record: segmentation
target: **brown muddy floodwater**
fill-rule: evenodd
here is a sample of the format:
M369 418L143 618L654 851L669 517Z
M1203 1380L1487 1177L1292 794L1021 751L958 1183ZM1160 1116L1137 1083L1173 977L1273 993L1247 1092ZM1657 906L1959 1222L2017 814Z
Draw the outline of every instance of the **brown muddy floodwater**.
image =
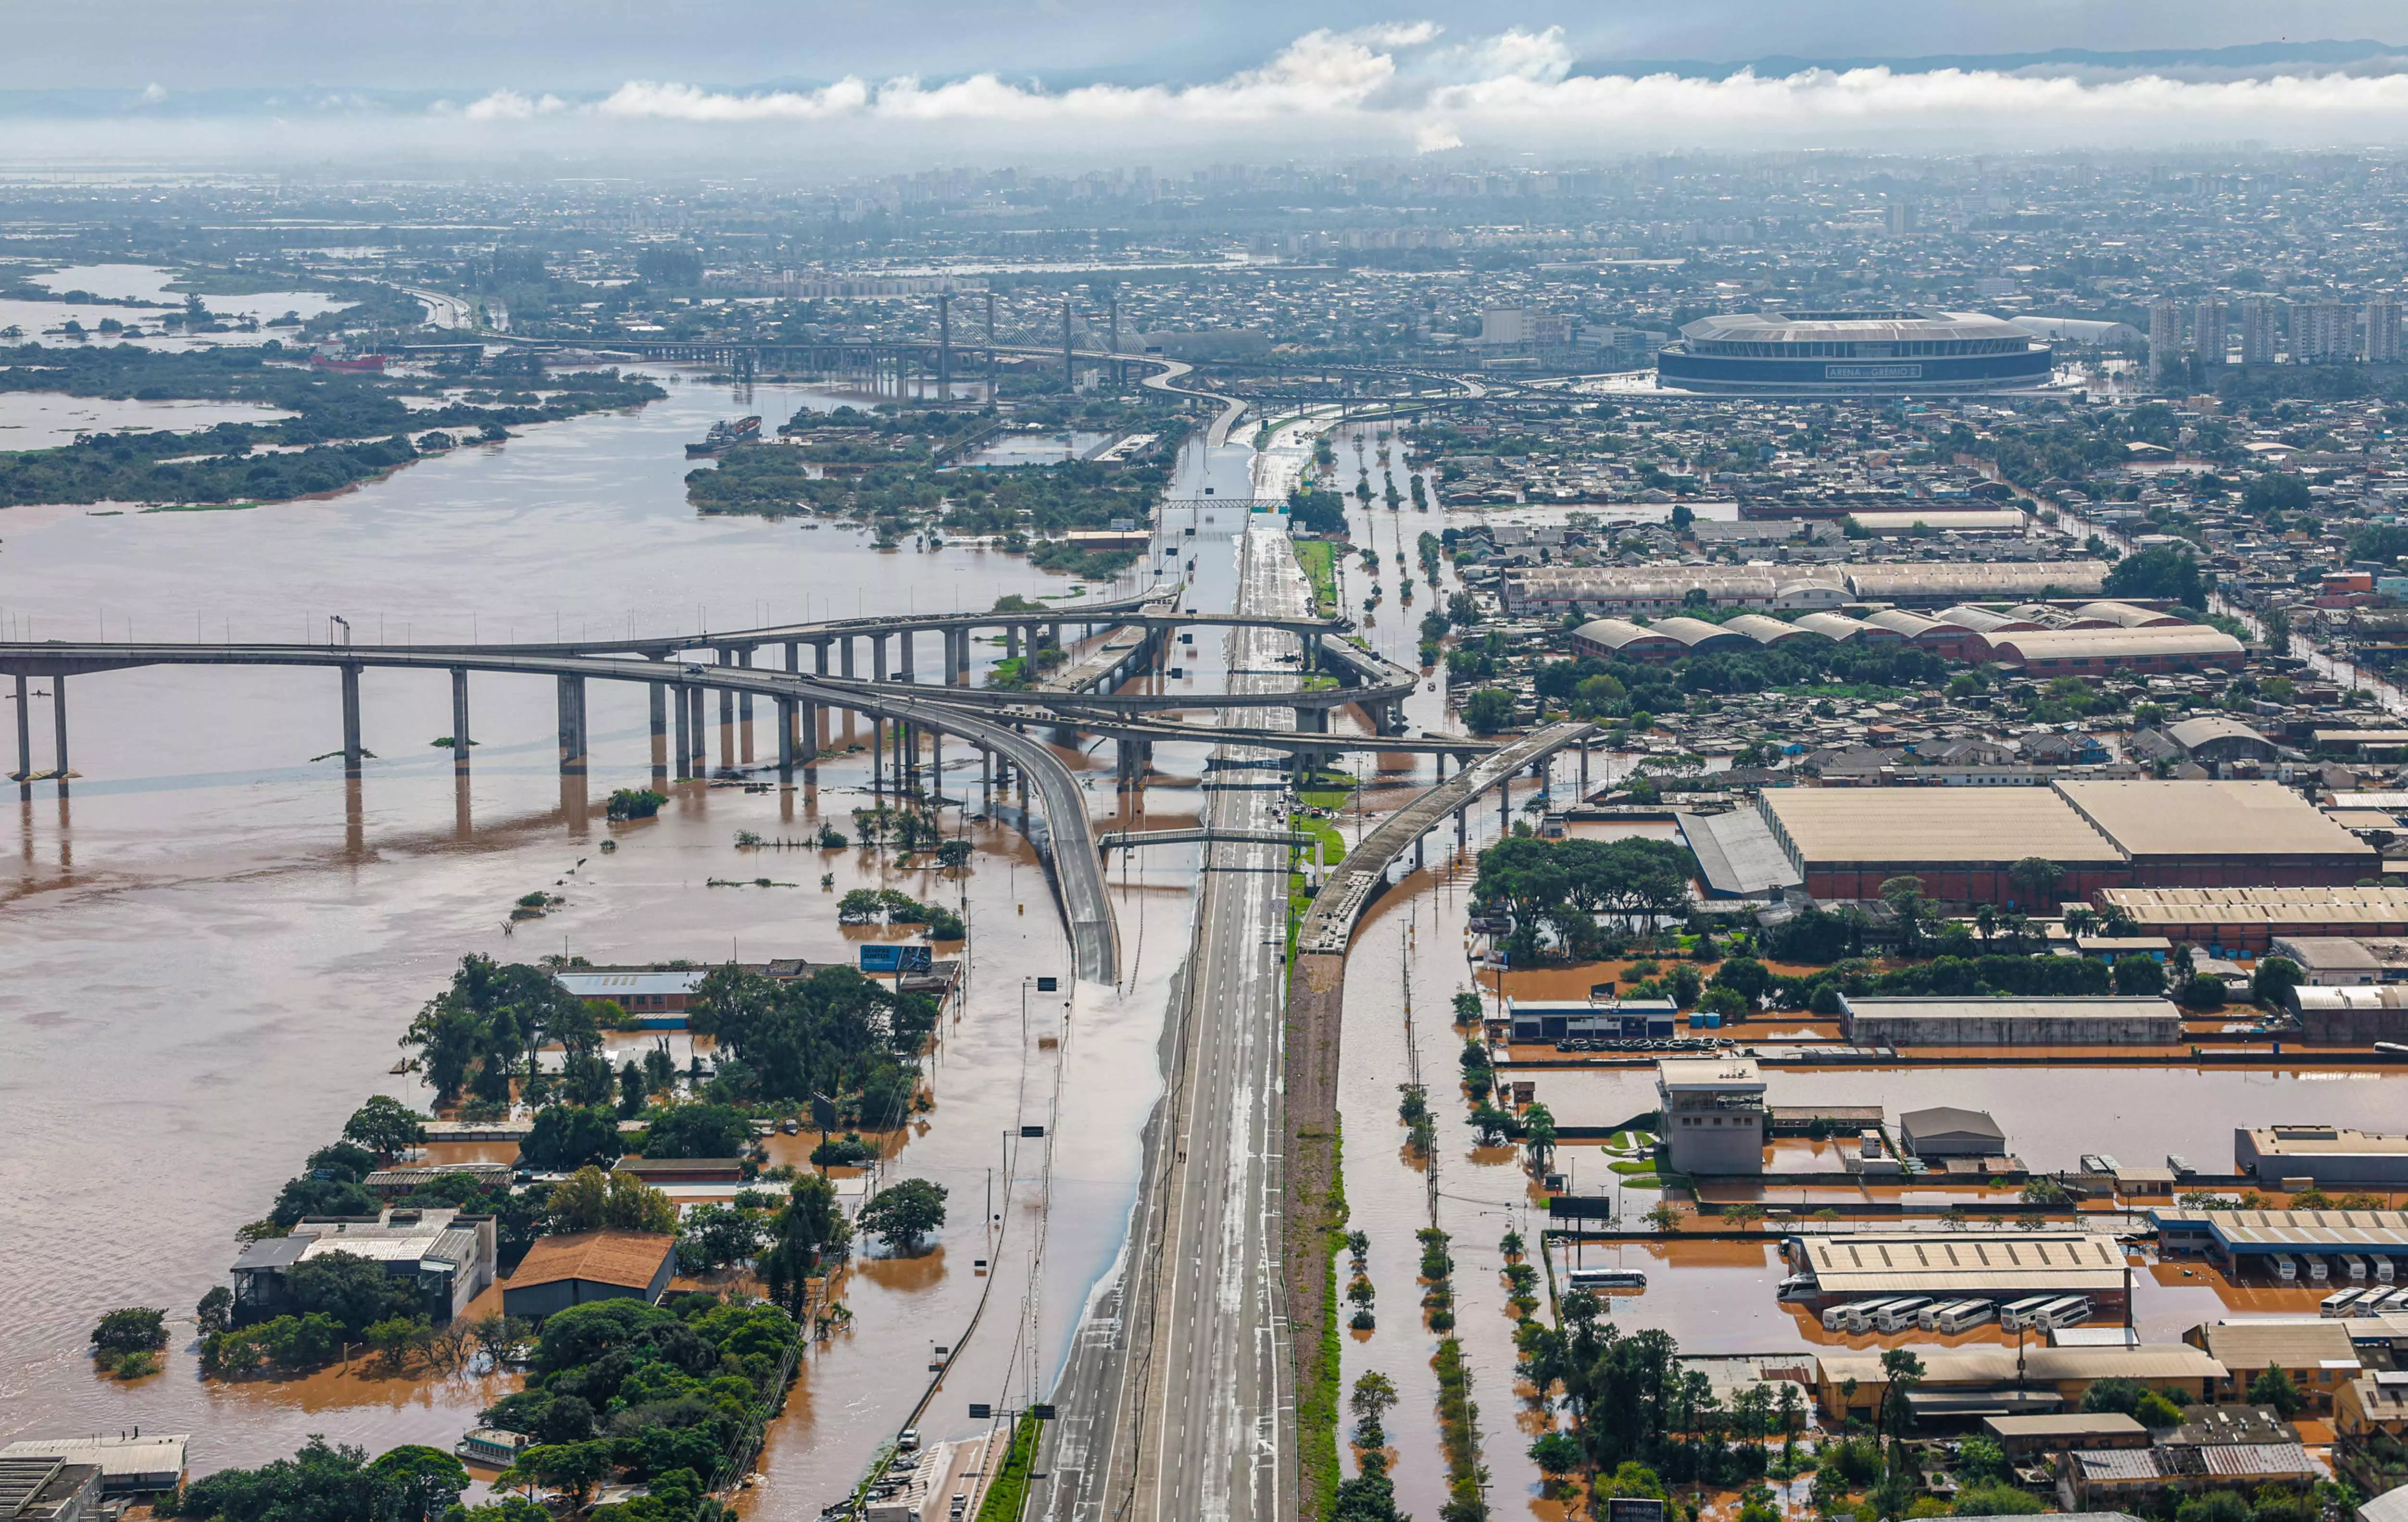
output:
M849 1276L853 1328L812 1351L753 1491L784 1515L835 1501L920 1399L928 1344L962 1342L962 1362L919 1425L932 1439L972 1434L965 1405L1048 1386L1084 1300L1121 1245L1144 1117L1160 1089L1157 1045L1166 987L1187 946L1193 857L1164 850L1113 873L1124 972L1119 989L1078 986L1071 1008L1022 1007L1024 984L1068 970L1067 939L1027 843L1006 828L969 825L980 852L959 884L860 851L738 851L737 831L787 836L866 804L866 753L833 758L793 797L682 783L656 820L609 826L598 801L648 776L643 693L593 683L591 812L566 807L553 765L553 695L540 680L476 679L474 783L456 796L447 752L428 745L452 728L443 674L368 673L364 682L367 777L352 791L339 774L336 681L308 670L155 668L72 679L72 793L38 783L0 829L0 1279L19 1288L0 1309L0 1437L145 1429L191 1432L194 1473L280 1457L314 1432L380 1450L406 1441L448 1445L507 1380L345 1375L212 1387L197 1379L188 1315L236 1254L233 1235L371 1091L423 1102L414 1076L391 1074L399 1033L463 955L852 960L833 899L865 884L961 902L970 927L967 994L928 1068L936 1103L884 1166L886 1179L925 1175L951 1189L949 1226L924 1258L862 1260ZM73 507L7 512L0 613L36 637L319 639L339 613L361 641L518 638L986 605L1004 593L1062 595L1068 584L1003 554L879 552L850 528L696 518L683 501L683 443L718 417L834 403L803 388L679 386L652 407L533 429L504 446L466 448L335 499L242 511L96 518ZM181 1317L163 1375L126 1386L93 1377L84 1337L102 1310L156 1304ZM1202 756L1164 745L1146 811L1193 818ZM1003 1157L1004 1131L1046 1121L1058 1147L1050 1175L1035 1148ZM977 800L975 756L948 747L947 793ZM542 888L567 903L511 929L511 902ZM1205 582L1229 583L1227 540L1199 543ZM1109 771L1082 757L1096 815L1112 812ZM48 769L48 698L36 696L36 770ZM1243 483L1243 452L1192 467ZM1200 639L1190 666L1217 676L1218 642ZM981 1220L992 1168L1001 1237ZM1034 1264L1039 1286L1033 1326L1020 1303ZM987 1287L995 1293L975 1336L961 1335Z

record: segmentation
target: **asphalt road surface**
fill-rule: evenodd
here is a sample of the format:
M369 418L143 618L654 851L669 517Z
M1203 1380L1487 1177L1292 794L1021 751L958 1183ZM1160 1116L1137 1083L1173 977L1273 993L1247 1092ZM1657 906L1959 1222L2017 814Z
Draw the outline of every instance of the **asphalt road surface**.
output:
M1278 1255L1281 1172L1279 1141L1286 846L1220 842L1208 846L1197 936L1171 1035L1169 1091L1154 1131L1123 1274L1090 1311L1058 1386L1043 1515L1082 1522L1272 1522L1293 1515L1295 1448L1292 1377ZM1215 830L1270 830L1283 827L1286 792L1277 753L1224 747L1206 820ZM1276 519L1241 540L1237 603L1241 611L1303 616L1310 595ZM1297 686L1297 637L1274 631L1240 628L1228 635L1232 690L1261 691ZM1258 770L1226 764L1254 759L1269 763Z

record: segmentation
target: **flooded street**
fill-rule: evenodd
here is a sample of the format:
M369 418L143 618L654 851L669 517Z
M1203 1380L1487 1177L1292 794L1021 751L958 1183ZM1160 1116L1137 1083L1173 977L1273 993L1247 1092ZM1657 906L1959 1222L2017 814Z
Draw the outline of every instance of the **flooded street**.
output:
M928 1068L936 1102L886 1172L946 1184L953 1209L936 1251L904 1261L865 1254L849 1277L854 1326L811 1352L786 1415L772 1429L760 1494L795 1512L836 1499L920 1398L928 1344L954 1342L989 1283L993 1300L923 1430L937 1437L968 1433L967 1401L1014 1399L1050 1380L1087 1292L1117 1252L1137 1168L1138 1131L1161 1085L1156 1049L1166 988L1186 946L1193 855L1170 848L1112 872L1123 949L1120 989L1080 986L1068 1016L1032 1005L1024 1037L1023 983L1068 971L1068 938L1027 843L1002 827L970 826L979 852L960 886L865 851L739 851L736 832L792 836L867 804L867 753L832 756L793 797L681 783L658 819L615 826L563 807L549 682L480 676L473 689L474 782L455 797L443 674L370 673L363 686L367 774L354 792L341 779L336 682L308 670L163 668L72 678L72 791L37 783L0 835L0 944L13 974L0 989L0 1273L53 1288L0 1311L0 1431L189 1430L194 1473L289 1454L310 1431L368 1446L452 1442L495 1392L480 1380L370 1379L336 1373L291 1382L204 1386L184 1319L161 1375L125 1386L93 1376L83 1339L102 1310L147 1302L182 1318L236 1255L234 1234L372 1090L423 1103L414 1077L391 1075L400 1032L462 956L853 960L834 898L860 885L960 902L970 928L966 998ZM95 518L72 507L8 512L0 605L42 635L320 640L337 613L366 641L533 637L987 605L1005 593L1062 598L1072 584L996 552L879 552L850 528L696 517L683 499L683 444L718 417L842 400L800 388L683 385L640 413L588 417L422 462L354 493L246 511ZM648 778L643 693L593 685L591 800ZM1148 816L1193 817L1202 757L1162 746ZM1033 1145L999 1167L1003 1131L1044 1121L1056 1142L1049 1186ZM948 747L946 793L977 804L975 753ZM1113 812L1109 752L1080 759L1098 818ZM540 888L568 902L510 931L512 901ZM1219 681L1217 641L1201 639L1187 679L1208 691ZM1228 582L1229 542L1205 538L1198 576ZM1044 1291L1032 1327L1017 1311L1039 1244ZM36 770L48 767L49 683L36 683ZM991 1166L1004 1225L989 1250L980 1217ZM1244 449L1209 464L1224 491L1244 490ZM764 711L753 753L774 750Z

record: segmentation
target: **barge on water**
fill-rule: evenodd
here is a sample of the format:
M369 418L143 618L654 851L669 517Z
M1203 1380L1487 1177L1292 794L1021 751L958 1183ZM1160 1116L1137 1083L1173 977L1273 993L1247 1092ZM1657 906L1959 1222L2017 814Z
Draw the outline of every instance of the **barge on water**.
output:
M711 457L738 445L757 441L760 437L763 420L756 414L735 420L723 420L712 424L702 441L690 443L685 446L688 458Z

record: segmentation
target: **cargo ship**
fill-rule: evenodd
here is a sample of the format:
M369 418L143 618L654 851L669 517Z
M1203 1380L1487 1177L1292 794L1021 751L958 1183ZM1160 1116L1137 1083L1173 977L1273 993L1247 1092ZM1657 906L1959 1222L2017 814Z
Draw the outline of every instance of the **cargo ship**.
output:
M704 440L687 444L686 453L689 458L714 456L737 445L757 441L761 434L762 419L756 415L731 420L721 420L711 425Z
M315 368L341 372L381 374L384 370L389 357L382 354L371 354L339 358L320 354L312 354L309 363Z

